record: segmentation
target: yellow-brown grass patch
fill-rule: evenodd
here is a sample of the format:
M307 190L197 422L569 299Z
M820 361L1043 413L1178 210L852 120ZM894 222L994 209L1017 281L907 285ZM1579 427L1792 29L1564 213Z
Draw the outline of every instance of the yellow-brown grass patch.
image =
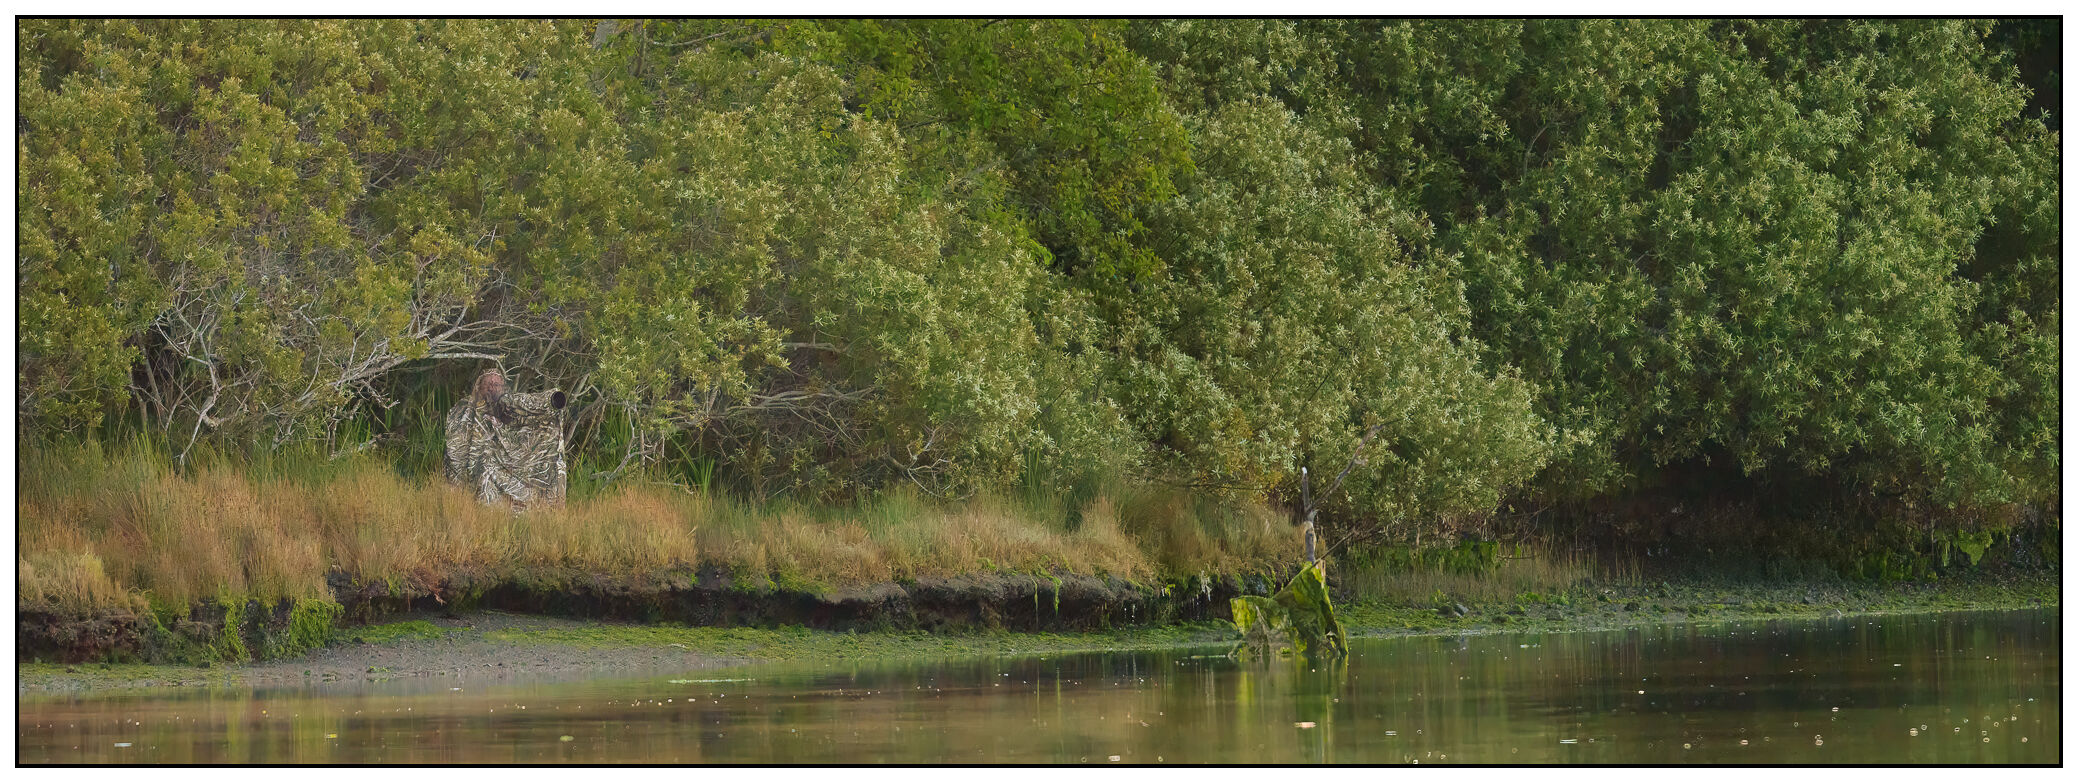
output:
M1296 530L1267 508L1223 506L1173 490L1130 490L1120 497L1100 496L1074 517L989 495L951 504L893 492L851 507L757 507L673 487L635 482L561 507L518 512L477 503L469 493L434 480L407 478L378 461L327 463L308 469L206 462L182 471L138 448L107 454L96 444L24 447L19 519L18 589L23 602L78 607L140 605L145 598L173 605L210 598L298 599L325 595L327 574L336 570L365 580L431 584L458 572L492 580L571 572L632 579L702 564L805 586L831 588L1001 570L1111 576L1133 580L1257 569L1297 552Z

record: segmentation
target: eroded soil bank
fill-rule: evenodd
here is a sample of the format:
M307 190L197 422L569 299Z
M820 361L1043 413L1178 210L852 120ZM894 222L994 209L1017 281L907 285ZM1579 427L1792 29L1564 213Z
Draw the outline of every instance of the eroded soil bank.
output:
M317 649L346 629L427 611L448 620L484 610L594 620L711 627L800 627L844 632L977 631L1078 632L1223 619L1232 596L1268 592L1275 577L1259 575L1202 578L1175 584L1141 584L1114 578L999 572L829 591L744 580L718 568L621 581L592 575L563 575L526 583L502 582L472 583L463 577L425 585L370 583L337 574L331 580L334 601L225 604L211 601L181 610L76 612L28 605L17 609L17 655L20 660L60 663L105 662L212 664L291 659Z
M801 626L719 627L565 618L480 609L465 612L421 611L390 615L381 624L338 627L323 647L295 659L229 666L27 663L18 666L19 691L80 690L164 686L349 683L402 678L498 679L515 677L568 678L687 671L765 661L1008 654L1227 645L1237 637L1225 623L1210 619L1179 619L1155 625L1076 631L1022 631L982 626L835 631ZM1514 630L1573 631L1665 623L2023 608L2060 605L2060 577L2041 575L1982 577L1931 584L1760 584L1704 581L1584 586L1558 596L1519 595L1516 600L1465 604L1449 601L1433 606L1371 601L1347 601L1342 608L1344 622L1354 636L1481 634Z

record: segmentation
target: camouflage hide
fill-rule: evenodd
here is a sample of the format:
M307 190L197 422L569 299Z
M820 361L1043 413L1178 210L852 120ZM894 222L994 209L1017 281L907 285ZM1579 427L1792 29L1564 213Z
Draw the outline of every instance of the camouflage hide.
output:
M1272 596L1239 596L1230 601L1234 627L1243 635L1242 649L1258 652L1295 652L1315 660L1343 657L1347 652L1347 635L1333 609L1325 581L1325 560L1316 560L1306 564L1287 586Z
M452 408L446 418L446 471L449 482L472 489L483 503L508 502L523 508L539 505L558 505L564 500L568 483L560 390L545 392L505 394L494 403L485 403L472 396Z

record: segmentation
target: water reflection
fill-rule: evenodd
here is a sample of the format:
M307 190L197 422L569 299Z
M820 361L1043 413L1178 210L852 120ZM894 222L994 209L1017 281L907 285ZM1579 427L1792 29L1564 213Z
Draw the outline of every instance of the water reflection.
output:
M482 683L433 679L287 689L139 691L87 697L23 694L17 720L19 761L222 763L600 762L1531 763L1999 763L2060 761L2060 617L2054 609L2035 611L1647 628L1610 632L1360 640L1341 664L1229 660L1221 650L757 667L635 680L566 683Z

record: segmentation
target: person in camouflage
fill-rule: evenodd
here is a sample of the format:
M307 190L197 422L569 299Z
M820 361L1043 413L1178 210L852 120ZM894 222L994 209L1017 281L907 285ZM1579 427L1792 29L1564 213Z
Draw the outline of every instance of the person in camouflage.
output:
M509 503L523 509L539 505L560 505L567 491L567 472L562 412L568 401L561 389L534 393L507 393L504 375L495 369L486 371L478 377L469 396L449 411L446 418L446 470L449 481L474 491L480 501L488 504Z

